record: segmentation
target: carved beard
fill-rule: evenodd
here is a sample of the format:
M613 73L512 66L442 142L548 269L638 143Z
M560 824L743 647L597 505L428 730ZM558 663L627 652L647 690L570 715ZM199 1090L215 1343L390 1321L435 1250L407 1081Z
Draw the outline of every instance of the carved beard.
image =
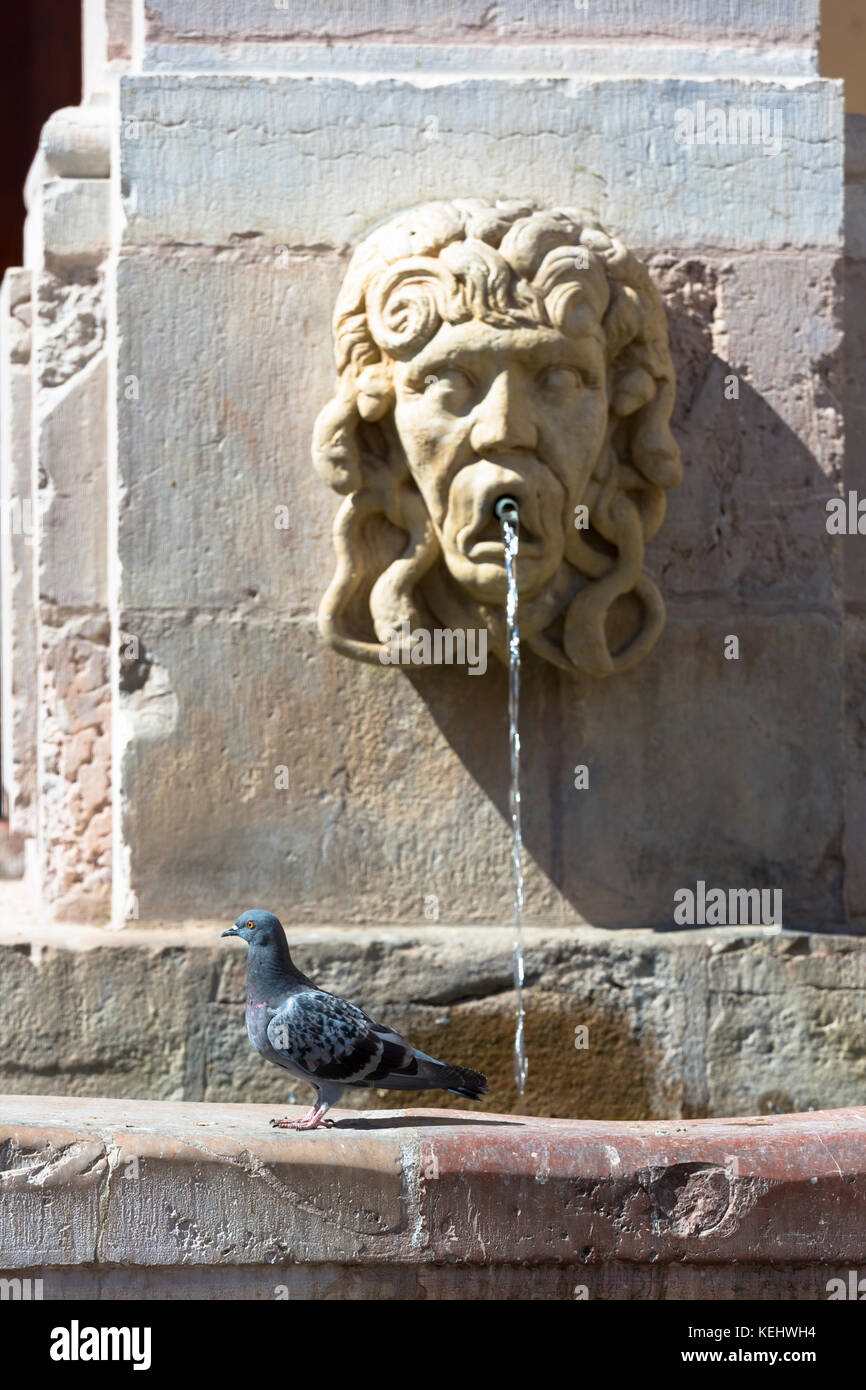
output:
M466 564L480 541L486 551L493 541L498 553L495 563L489 555L478 565L469 582L452 570L440 535L438 557L418 584L419 593L438 626L467 629L487 628L489 648L507 665L506 581L500 523L493 516L493 505L499 495L514 495L520 507L519 549L517 562L520 641L532 646L534 639L546 633L543 647L549 660L551 644L559 652L559 665L573 667L563 648L560 619L578 592L589 582L570 553L573 546L575 500L557 474L541 456L525 454L519 457L500 453L490 458L480 457L464 464L451 480L446 512L440 524ZM539 585L537 576L521 589L521 565L533 567L546 552L551 553L555 568Z
M420 586L422 596L438 626L455 629L486 628L490 648L503 663L508 664L508 653L505 603L487 604L475 601L457 584L440 554L436 563L423 579ZM533 639L554 625L587 580L564 559L555 574L534 598L519 603L518 612L521 641L533 646ZM551 632L549 639L555 643L556 639Z
M448 568L456 584L463 587L475 603L495 607L505 602L506 579L504 566L502 528L493 511L498 497L514 496L520 511L520 550L518 560L518 577L524 596L534 598L542 593L557 570L565 552L565 513L568 503L567 487L543 458L533 453L500 451L471 459L458 468L450 482L445 513L437 525Z

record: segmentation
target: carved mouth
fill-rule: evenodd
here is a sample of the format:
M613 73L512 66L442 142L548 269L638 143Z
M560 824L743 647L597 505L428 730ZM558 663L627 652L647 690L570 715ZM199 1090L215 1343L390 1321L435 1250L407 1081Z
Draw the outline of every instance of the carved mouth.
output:
M472 533L470 541L470 548L474 548L477 544L492 542L502 544L503 538L502 525L499 519L492 515L482 524L481 528ZM525 525L521 523L519 529L521 548L524 542L535 538Z
M504 545L501 521L494 514L494 506L502 492L498 492L483 502L483 515L476 525L464 533L462 547L466 556L476 562L493 563L504 566ZM519 537L519 557L540 555L544 549L544 541L529 523L530 518L537 525L536 517L537 507L526 506L518 499L520 510Z
M500 456L474 459L458 471L451 485L445 531L451 533L453 548L473 566L505 572L505 557L502 523L495 513L496 504L504 497L513 498L519 513L519 544L518 567L526 572L546 563L556 534L551 535L551 519L554 513L557 484L541 461L532 455L516 457Z

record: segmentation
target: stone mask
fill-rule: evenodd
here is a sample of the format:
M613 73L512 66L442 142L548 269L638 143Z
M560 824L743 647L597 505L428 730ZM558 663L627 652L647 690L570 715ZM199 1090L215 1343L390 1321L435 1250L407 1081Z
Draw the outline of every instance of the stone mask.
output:
M505 494L518 501L521 547L517 563L521 639L557 666L600 676L628 668L651 650L665 622L662 595L642 569L644 546L664 519L666 489L681 481L680 455L669 428L675 385L662 303L642 262L583 213L567 209L544 210L529 204L466 200L423 205L384 224L356 248L333 315L338 387L314 429L313 460L321 476L344 497L334 525L337 571L320 607L319 624L326 641L350 657L375 661L397 631L486 628L492 649L506 661L504 546L493 506Z

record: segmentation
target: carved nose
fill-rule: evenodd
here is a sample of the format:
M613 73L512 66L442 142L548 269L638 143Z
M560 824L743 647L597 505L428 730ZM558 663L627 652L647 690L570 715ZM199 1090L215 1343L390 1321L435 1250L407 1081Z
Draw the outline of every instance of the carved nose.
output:
M480 457L498 449L534 449L537 441L537 433L528 405L513 373L503 369L495 378L476 410L470 440L473 449Z

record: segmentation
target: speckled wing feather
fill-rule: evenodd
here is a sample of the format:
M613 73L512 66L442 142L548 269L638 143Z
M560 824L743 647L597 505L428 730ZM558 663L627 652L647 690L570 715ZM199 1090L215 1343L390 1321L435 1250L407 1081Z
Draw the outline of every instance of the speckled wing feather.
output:
M275 1051L282 1054L316 1082L333 1082L363 1087L380 1084L392 1076L411 1077L418 1072L418 1063L410 1044L388 1027L377 1023L356 1006L324 991L306 990L293 994L271 1019L267 1027L268 1040Z

